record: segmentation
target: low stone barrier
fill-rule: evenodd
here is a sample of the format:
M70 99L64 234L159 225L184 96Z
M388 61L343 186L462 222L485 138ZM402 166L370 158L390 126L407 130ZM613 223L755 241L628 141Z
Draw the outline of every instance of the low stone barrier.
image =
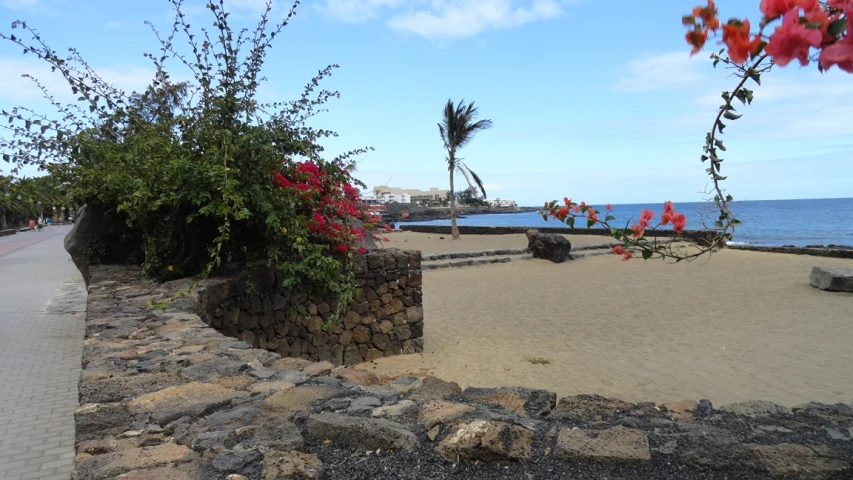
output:
M304 293L288 294L281 289L282 277L278 272L266 271L206 281L198 297L197 310L205 322L227 335L244 341L253 347L274 351L285 357L301 357L309 360L328 361L334 365L353 364L402 353L415 353L423 351L423 325L421 255L419 251L404 252L397 249L377 249L357 258L357 293L337 319L333 318L336 306Z
M779 253L801 255L806 255L836 258L853 258L853 249L845 248L818 248L796 247L787 247L783 246L777 247L769 247L746 245L729 245L727 248L734 250L741 250L762 252L771 253Z
M17 233L17 231L13 229L8 229L6 230L0 230L0 237L13 235Z
M183 297L162 312L147 306L189 285L187 281L154 284L141 281L137 268L110 266L92 266L79 392L81 406L76 412L76 480L119 478L130 480L365 479L424 479L428 478L527 479L605 478L620 479L849 479L853 474L853 408L846 405L809 404L788 408L767 402L745 402L714 409L710 402L630 403L589 394L560 398L548 391L523 388L467 388L430 376L383 378L363 370L282 356L227 336L206 324L194 310L204 292Z
M458 226L461 235L491 235L524 234L532 228L541 233L549 234L610 236L610 230L602 228L578 228L556 227L522 227L500 226ZM677 238L704 245L713 237L713 232L703 231L686 231L679 235L671 230L661 230L653 232L647 231L647 238ZM451 226L427 225L401 225L399 230L404 231L445 235L451 235Z

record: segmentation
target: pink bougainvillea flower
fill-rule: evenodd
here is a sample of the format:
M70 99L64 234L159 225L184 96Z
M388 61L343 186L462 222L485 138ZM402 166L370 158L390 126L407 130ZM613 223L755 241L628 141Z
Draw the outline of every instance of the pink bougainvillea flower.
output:
M634 238L639 238L643 236L645 227L637 224L636 223L632 225L631 230L634 232L633 235Z
M674 231L679 234L683 232L687 224L687 220L685 215L680 213L673 216L672 220L673 226Z
M391 242L390 241L387 237L382 238L383 241L387 243L387 242Z
M667 200L664 204L664 212L670 214L674 213L674 206L673 202Z
M386 224L384 227L385 230L390 232L391 231L393 230L391 226Z
M663 225L667 225L671 222L672 218L672 214L666 211L661 214L661 224Z
M613 209L612 205L611 204L607 204L605 208L609 211Z
M810 47L820 47L823 36L820 30L807 28L805 24L801 24L799 13L795 10L791 10L784 14L782 24L776 28L765 48L766 52L773 57L774 62L781 66L786 66L791 60L796 59L804 66L809 64L808 56Z
M734 63L741 64L749 60L757 52L762 40L760 36L756 35L750 41L750 23L748 19L741 21L732 18L723 28L723 41L727 46L729 56Z
M367 250L365 247L359 247L358 249L358 253L362 255L366 254Z
M648 209L643 209L641 212L641 217L640 215L641 220L645 220L646 222L650 222L654 217L654 213L652 210Z
M625 251L623 255L623 261L627 261L634 257L634 255L629 251Z
M343 253L347 253L348 249L349 250L347 246L339 244L340 245L336 245L333 247L336 252Z
M844 38L831 45L825 46L822 50L819 57L819 64L822 69L826 70L834 65L848 73L853 73L853 36L849 32ZM847 11L848 22L853 21L853 5Z
M795 8L799 14L799 9L809 12L820 9L820 5L819 0L761 0L759 7L764 16L770 19L774 19L784 15Z
M571 205L571 199L567 198L569 197L564 197L564 203L567 207Z
M576 205L577 206L573 207L573 211L576 213L580 211L581 207Z
M625 252L625 250L623 246L619 245L612 247L611 250L614 254L619 255L623 255Z

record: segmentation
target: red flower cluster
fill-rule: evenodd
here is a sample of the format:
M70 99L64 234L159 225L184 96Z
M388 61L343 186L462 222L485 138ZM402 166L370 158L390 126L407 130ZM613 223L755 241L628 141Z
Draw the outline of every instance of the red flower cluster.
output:
M809 53L811 48L820 49L819 64L822 69L827 69L835 65L849 73L853 73L853 37L849 33L849 28L844 22L853 16L853 0L827 0L824 7L819 0L761 0L759 7L764 17L761 23L761 28L780 17L782 21L768 37L760 32L751 36L749 20L730 19L723 28L722 42L727 46L730 59L735 63L740 64L757 55L763 49L779 66L786 66L793 60L798 60L802 66L809 64ZM709 32L716 32L720 25L714 0L708 0L707 6L696 6L691 14L683 17L682 23L690 28L685 38L692 47L691 55L696 53L704 46Z
M597 215L601 212L582 202L578 204L564 196L562 207L555 201L545 203L544 207L548 217L564 222L569 218L586 218L588 226L599 223L605 227L609 227L607 221L615 218L611 216L606 217L605 221L601 221ZM676 211L672 202L668 201L664 203L664 210L662 214L660 223L654 227L672 224L674 232L682 234L687 226L687 219L685 215ZM643 237L646 229L650 226L655 214L651 209L642 209L638 223L633 224L630 230L633 239L639 239ZM634 255L622 246L616 246L611 249L615 254L622 255L624 260L630 260ZM613 209L609 203L605 208L608 212Z
M367 229L348 227L350 219L367 220L366 207L361 202L358 190L350 184L347 172L343 169L337 170L333 164L331 172L321 168L311 161L298 162L291 171L277 172L273 174L273 182L276 187L293 191L300 196L304 207L304 212L309 219L306 223L306 227L316 241L330 245L332 252L346 254L352 250L357 242L368 234ZM359 253L366 253L365 248L357 248Z

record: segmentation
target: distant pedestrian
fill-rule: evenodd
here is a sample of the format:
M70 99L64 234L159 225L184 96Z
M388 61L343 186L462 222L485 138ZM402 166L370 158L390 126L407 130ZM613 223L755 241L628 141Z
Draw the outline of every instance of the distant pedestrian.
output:
M29 231L35 231L36 222L32 219L30 219L28 225Z
M37 230L39 231L43 231L44 221L45 220L41 217L38 218Z
M46 221L48 228L51 229L53 224L52 217L48 217Z

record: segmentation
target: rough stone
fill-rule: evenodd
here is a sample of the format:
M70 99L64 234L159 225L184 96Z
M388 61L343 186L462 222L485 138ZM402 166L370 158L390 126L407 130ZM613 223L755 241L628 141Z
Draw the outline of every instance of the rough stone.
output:
M466 404L437 400L426 403L422 408L418 418L419 422L429 429L436 425L453 421L460 418L464 415L475 411L475 408Z
M810 284L814 287L823 290L837 292L853 292L853 269L849 268L830 267L822 266L813 266L810 276Z
M559 263L572 259L570 254L571 248L571 244L566 238L561 235L553 234L541 234L538 230L532 229L526 232L528 240L528 249L534 258L539 258L549 260L555 263Z
M767 401L747 401L725 405L719 408L720 411L751 417L760 417L779 414L782 415L788 415L792 413L790 408Z
M401 451L413 451L418 448L419 442L416 436L402 425L385 419L363 418L356 418L327 412L310 416L306 422L305 427L306 434L315 439L322 440L329 439L335 444L351 449L360 451L377 449Z
M151 447L126 449L116 452L93 456L79 463L76 468L76 475L78 480L91 480L112 478L133 470L149 468L187 461L195 457L194 452L185 446L169 443L165 444Z
M685 421L690 421L693 417L693 413L698 406L698 402L691 400L684 400L676 402L669 402L662 404L673 419Z
M331 372L336 376L362 386L373 385L380 383L378 377L373 373L360 369L356 368L344 367Z
M472 461L498 462L524 459L530 457L533 432L518 426L494 421L476 420L471 422L461 424L436 447L436 453L442 457L452 462L457 462L461 459Z
M379 398L371 396L364 396L362 397L358 397L352 400L347 410L347 413L354 414L367 412L381 406L382 402Z
M624 414L634 408L634 405L617 399L613 399L596 395L577 395L560 398L557 404L547 418L554 420L566 420L588 422L612 418L620 414Z
M124 376L116 376L95 381L80 382L79 391L81 404L92 403L107 403L123 401L129 398L185 383L185 380L176 375L167 373L147 373L138 375Z
M445 381L433 376L428 376L423 379L421 386L410 391L410 398L422 402L432 400L443 400L451 396L461 394L462 390L457 383Z
M133 422L133 418L126 410L123 405L116 403L108 404L86 404L77 409L74 414L76 430L76 439L79 441L102 438L108 435L114 435L120 433L129 429Z
M344 395L347 392L336 386L324 385L305 385L277 392L269 396L264 402L266 406L278 412L283 415L292 415L298 412L305 410L312 405L320 401Z
M555 457L567 460L591 460L603 462L648 462L651 457L649 443L645 434L640 431L619 426L599 431L564 428L559 431L554 452Z
M316 455L303 453L295 451L289 452L267 452L264 454L263 469L264 480L309 479L316 479L321 477L322 471L322 463Z
M773 445L761 445L749 444L743 445L743 450L752 456L756 465L775 476L784 477L791 477L796 476L810 479L835 477L835 475L851 472L851 464L821 447L784 443Z
M148 414L155 423L164 424L183 416L189 416L198 417L229 404L232 400L247 396L247 392L236 391L217 385L195 382L170 388L143 395L131 400L127 404L128 411L131 415Z
M405 415L417 409L417 405L414 401L408 400L403 400L397 403L385 406L381 406L373 409L371 415L374 417L397 417Z
M522 416L527 416L535 418L548 415L556 404L556 394L548 391L517 387L485 388L468 387L462 393L462 397L469 401L486 404L497 404Z
M301 370L306 374L313 377L317 376L321 376L330 374L333 367L332 363L325 361L321 361L306 366Z

